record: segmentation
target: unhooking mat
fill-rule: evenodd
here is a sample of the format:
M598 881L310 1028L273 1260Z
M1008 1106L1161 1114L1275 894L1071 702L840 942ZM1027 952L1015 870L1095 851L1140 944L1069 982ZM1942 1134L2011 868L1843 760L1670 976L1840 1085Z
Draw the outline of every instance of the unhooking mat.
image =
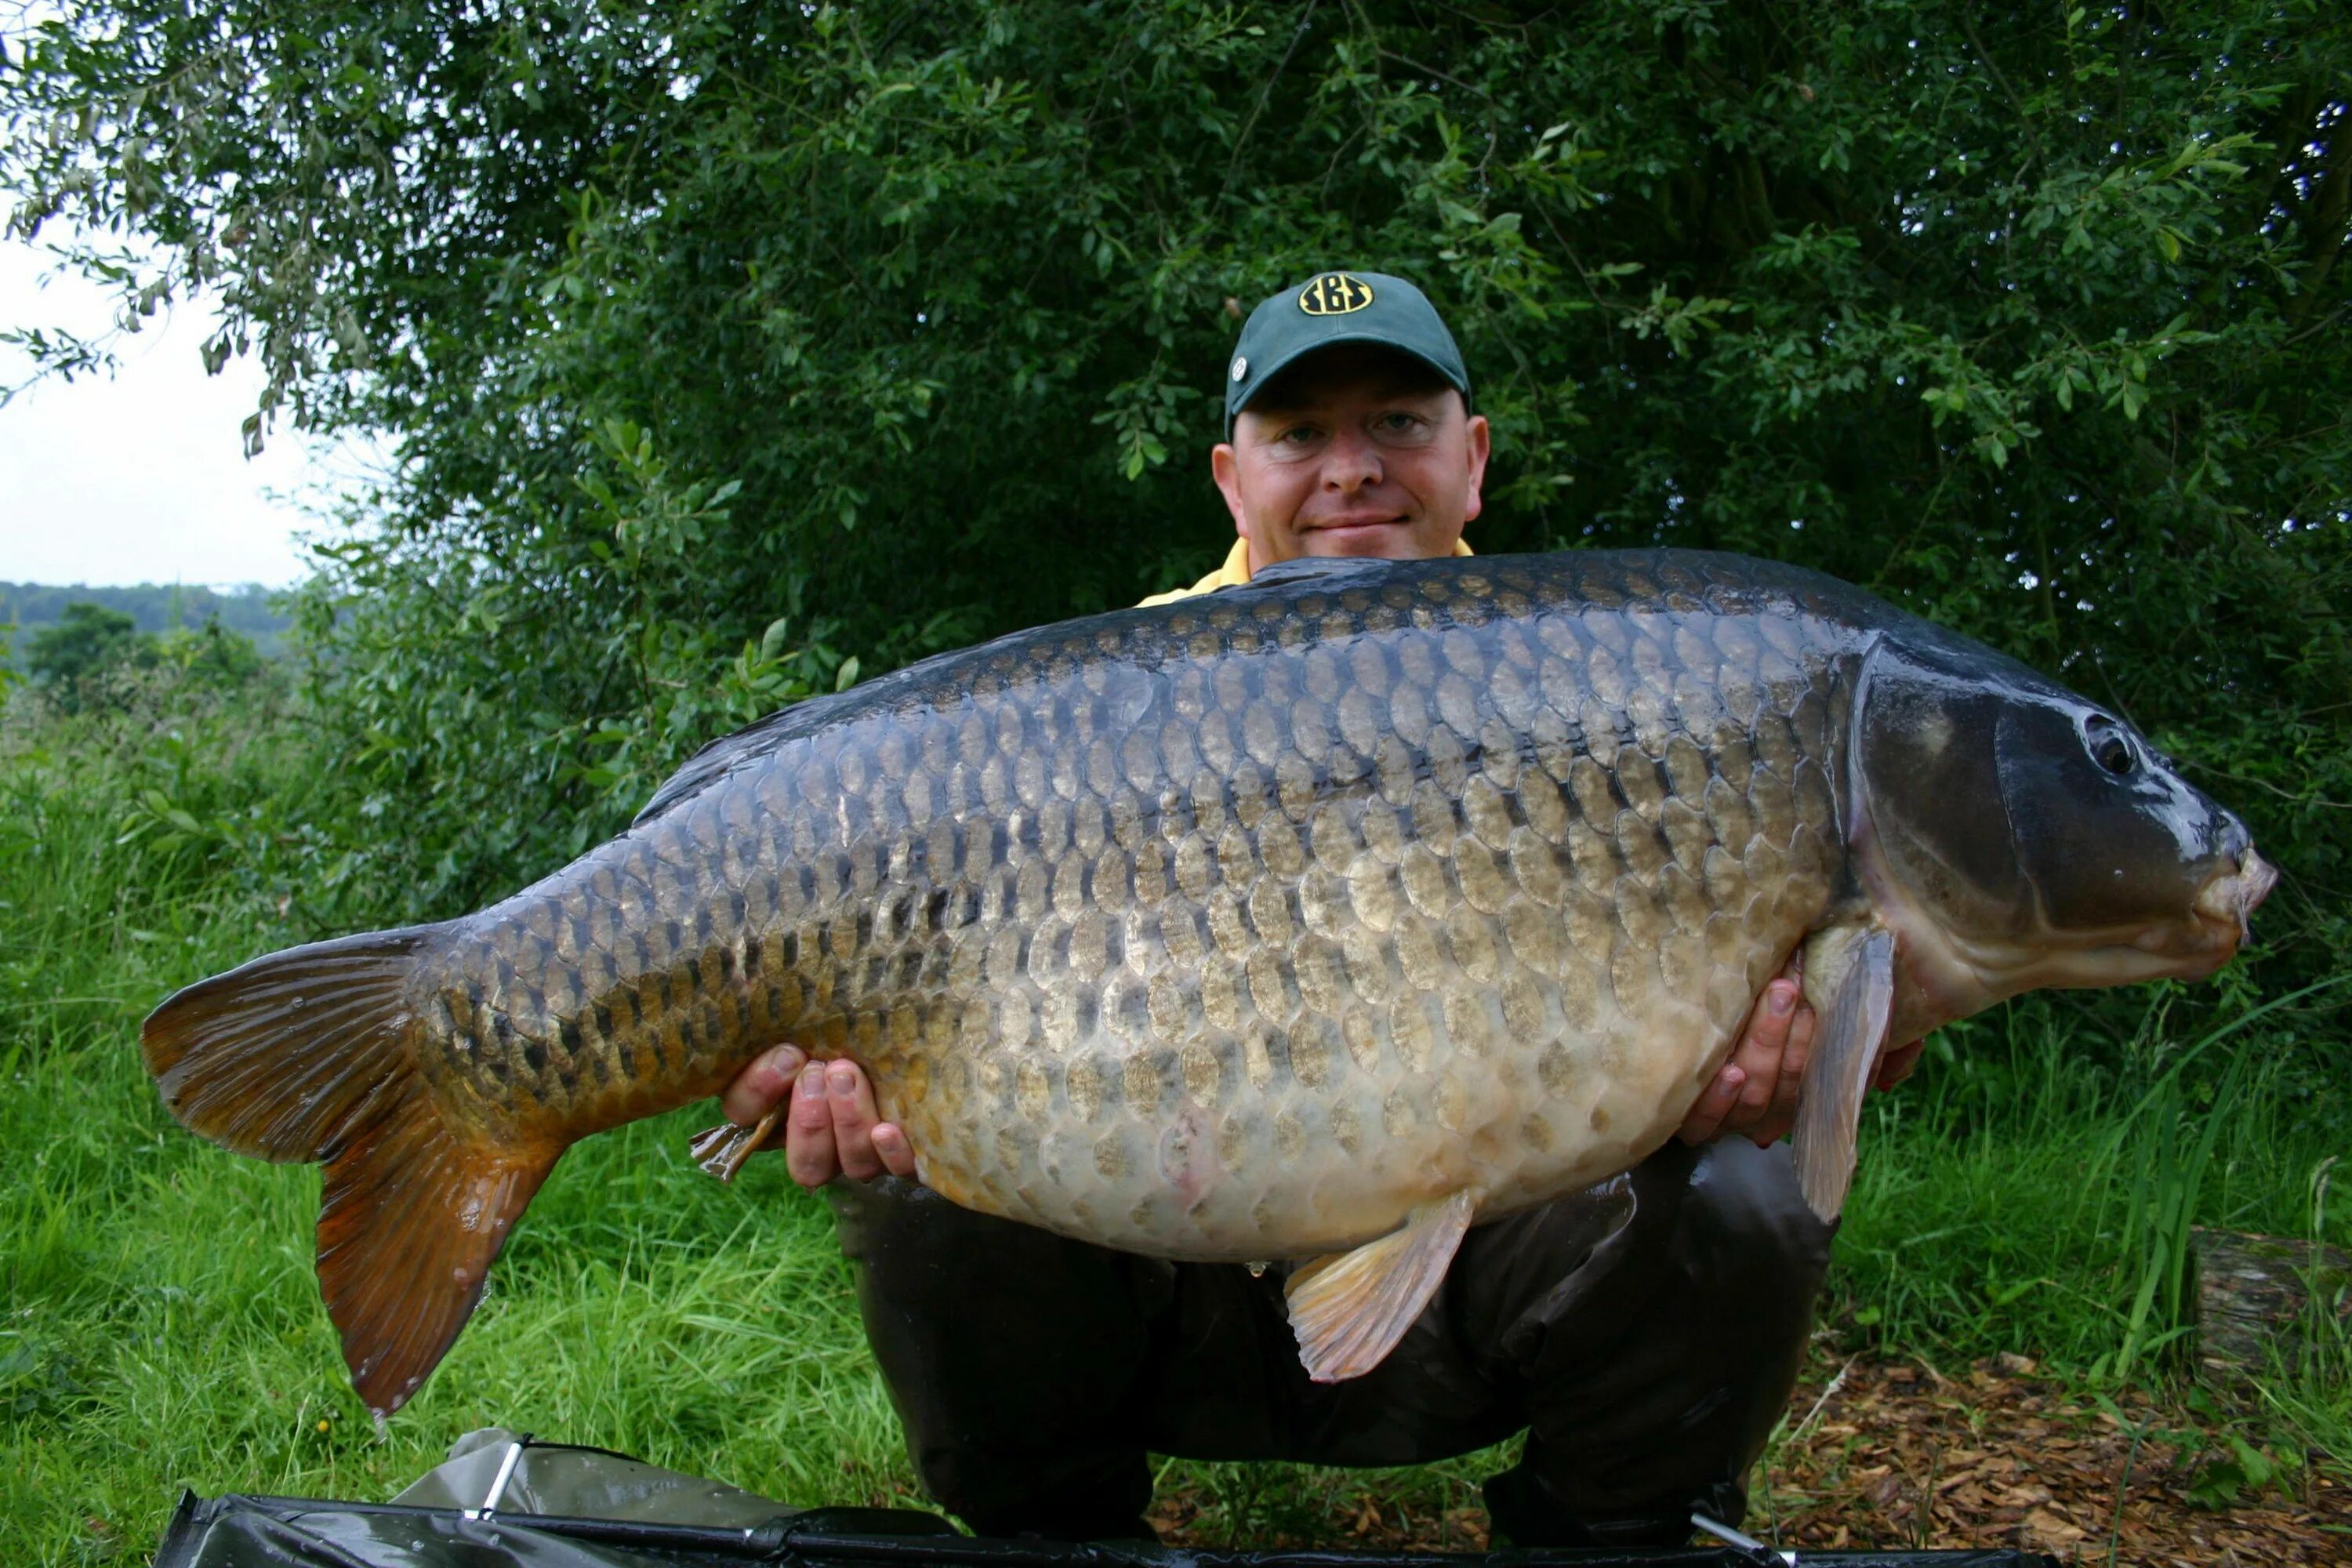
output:
M1503 1551L1482 1554L1323 1551L1208 1551L1128 1542L1087 1543L966 1537L941 1517L916 1510L795 1508L722 1483L679 1474L603 1449L534 1442L527 1436L492 1427L460 1437L446 1460L384 1504L238 1495L182 1499L153 1558L154 1568L730 1568L764 1563L806 1568L2058 1568L2053 1558L2008 1550L1923 1552L1782 1552L1733 1544L1653 1552Z

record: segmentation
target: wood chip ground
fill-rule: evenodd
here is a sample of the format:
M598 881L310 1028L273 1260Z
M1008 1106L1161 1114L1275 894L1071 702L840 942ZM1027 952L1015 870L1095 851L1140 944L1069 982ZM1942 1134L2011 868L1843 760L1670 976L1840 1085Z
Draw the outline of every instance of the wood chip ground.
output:
M1783 1546L1920 1549L2016 1546L2050 1552L2065 1563L2240 1568L2352 1563L2352 1485L2324 1455L2263 1492L2215 1508L2191 1497L2202 1458L2180 1440L2192 1423L2135 1392L2116 1401L2114 1413L2042 1375L2031 1361L2012 1356L1948 1372L1917 1363L1822 1362L1798 1387L1766 1481L1760 1473L1746 1528ZM1418 1512L1383 1504L1376 1472L1333 1494L1319 1528L1283 1541L1253 1537L1250 1544L1474 1551L1487 1545L1487 1518L1476 1506ZM1226 1545L1229 1523L1179 1489L1158 1500L1151 1521L1170 1544Z

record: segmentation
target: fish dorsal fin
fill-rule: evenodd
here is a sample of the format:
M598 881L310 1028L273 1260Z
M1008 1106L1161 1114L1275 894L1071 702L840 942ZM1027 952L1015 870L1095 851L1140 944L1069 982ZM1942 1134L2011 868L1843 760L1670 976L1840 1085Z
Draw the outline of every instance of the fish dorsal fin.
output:
M1402 1228L1348 1252L1317 1258L1289 1278L1285 1294L1302 1363L1315 1382L1338 1382L1368 1373L1388 1354L1426 1305L1443 1279L1475 1208L1476 1192L1465 1189L1414 1210Z
M809 698L764 717L742 730L708 742L666 780L632 821L631 827L641 827L719 782L732 771L772 752L795 739L813 732L858 695L851 691Z
M1250 587L1275 586L1320 581L1337 585L1368 576L1381 576L1394 570L1396 563L1382 558L1301 556L1255 570L1247 581Z
M1889 1021L1893 994L1895 939L1881 929L1844 945L1827 986L1828 1000L1802 1082L1793 1142L1801 1191L1809 1205L1824 1222L1840 1215L1856 1163L1856 1141L1863 1103Z

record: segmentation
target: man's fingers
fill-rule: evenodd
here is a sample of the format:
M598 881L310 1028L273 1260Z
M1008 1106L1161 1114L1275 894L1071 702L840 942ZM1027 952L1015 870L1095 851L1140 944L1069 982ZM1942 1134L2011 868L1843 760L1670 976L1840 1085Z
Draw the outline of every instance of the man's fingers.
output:
M1749 1077L1733 1116L1748 1120L1765 1112L1773 1099L1784 1068L1792 1006L1791 991L1785 982L1776 981L1769 984L1754 1010L1745 1037L1734 1057Z
M1743 1131L1759 1148L1768 1148L1790 1133L1795 1125L1801 1083L1801 1071L1795 1073L1785 1073L1778 1079L1770 1105L1758 1121Z
M1735 1131L1748 1129L1769 1114L1782 1071L1798 989L1783 978L1771 981L1755 1005L1732 1060L1744 1072L1746 1081L1725 1120L1725 1128Z
M895 1176L910 1179L916 1175L915 1157L902 1130L895 1124L885 1122L874 1126L872 1136L873 1146L887 1170Z
M1748 1077L1736 1063L1727 1062L1693 1106L1677 1134L1683 1142L1696 1146L1712 1140L1721 1129L1725 1118L1736 1103Z
M902 1178L915 1175L914 1155L901 1128L881 1121L869 1079L855 1062L836 1061L827 1068L827 1087L837 1159L844 1173L856 1180L868 1180L887 1173Z
M1776 1079L1768 1110L1748 1131L1759 1147L1769 1147L1794 1128L1805 1071L1817 1024L1816 1014L1792 994L1786 1044L1780 1056Z
M827 1087L835 1151L842 1172L854 1180L868 1180L881 1173L885 1168L875 1149L872 1136L878 1116L869 1080L855 1063L836 1060L827 1068Z
M806 1058L796 1046L786 1044L773 1047L746 1065L728 1085L721 1098L721 1110L729 1121L740 1126L753 1126L785 1101Z
M818 1188L830 1182L840 1170L835 1142L834 1120L828 1100L825 1067L813 1062L802 1069L787 1121L786 1142L787 1168L793 1180L806 1188Z
M1818 1031L1819 1018L1813 1008L1803 1001L1801 994L1792 994L1792 1010L1786 1050L1783 1057L1782 1076L1791 1079L1801 1079L1810 1059L1811 1050Z

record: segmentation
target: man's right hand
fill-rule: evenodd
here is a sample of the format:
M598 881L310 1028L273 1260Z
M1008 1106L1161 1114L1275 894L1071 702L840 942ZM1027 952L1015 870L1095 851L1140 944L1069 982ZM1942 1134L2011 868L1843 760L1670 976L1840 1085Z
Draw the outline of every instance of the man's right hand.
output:
M902 1128L880 1120L870 1083L858 1065L849 1061L814 1062L796 1046L775 1046L746 1066L725 1089L720 1105L729 1120L740 1126L752 1126L790 1100L782 1145L789 1174L803 1187L819 1188L841 1173L861 1181L885 1173L911 1178L916 1174L915 1160Z

